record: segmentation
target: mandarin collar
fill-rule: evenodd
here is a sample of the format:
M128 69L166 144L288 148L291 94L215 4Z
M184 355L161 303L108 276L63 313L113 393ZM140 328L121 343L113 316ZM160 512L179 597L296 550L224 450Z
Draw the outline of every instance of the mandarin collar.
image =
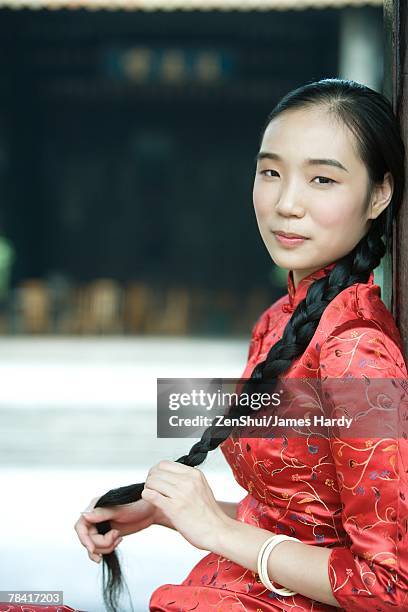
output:
M333 269L337 262L335 262L315 271L302 279L298 284L297 288L295 289L292 270L288 271L287 283L289 302L286 309L284 309L291 313L306 296L309 286L316 280L325 276ZM374 273L372 270L368 280L368 284L373 284L374 278Z

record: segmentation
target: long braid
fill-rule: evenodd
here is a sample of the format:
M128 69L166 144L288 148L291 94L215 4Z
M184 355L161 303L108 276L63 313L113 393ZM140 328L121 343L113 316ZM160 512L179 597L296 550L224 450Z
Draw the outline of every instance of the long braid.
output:
M327 306L340 292L356 283L367 283L371 271L378 266L385 252L385 246L381 236L381 228L377 218L372 224L368 232L350 253L339 260L329 274L313 282L310 286L304 299L299 303L285 327L282 338L271 347L265 360L256 365L248 382L244 384L242 391L251 394L254 382L267 383L273 388L277 381L277 376L285 372L296 358L304 353L316 330L322 315ZM233 426L210 425L204 432L200 440L193 445L188 454L180 457L175 461L193 467L203 463L209 453L226 440L233 430ZM107 568L107 576L103 565L104 598L105 604L109 610L116 611L118 599L122 588L122 580L119 563L115 551L102 556ZM138 483L110 490L97 501L94 507L100 507L124 504L134 502L140 499L145 483ZM228 418L251 414L252 407L233 403L228 413ZM108 520L97 524L98 533L107 533L111 528Z

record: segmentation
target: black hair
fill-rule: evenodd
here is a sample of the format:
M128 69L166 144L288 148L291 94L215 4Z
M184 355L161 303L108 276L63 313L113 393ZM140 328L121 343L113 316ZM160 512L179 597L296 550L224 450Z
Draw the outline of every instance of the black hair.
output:
M369 180L369 194L374 185L382 182L387 171L393 176L393 194L389 204L376 219L372 220L368 231L349 253L337 260L336 264L325 276L314 281L308 289L306 297L298 304L286 325L281 339L272 346L265 360L255 366L248 381L244 384L242 391L250 394L253 389L252 383L268 383L273 389L279 375L288 370L294 360L303 354L314 334L326 307L339 293L356 283L366 283L372 270L378 266L390 243L392 223L401 201L404 188L404 146L400 133L398 121L387 98L368 87L350 80L329 78L314 82L308 83L288 93L274 108L268 117L261 135L261 143L266 128L272 120L283 112L318 107L329 112L334 118L347 126L354 135L358 154L367 168ZM187 466L197 466L204 462L208 453L218 447L232 433L233 427L221 427L213 425L207 428L199 441L195 443L187 454L175 460ZM120 566L116 553L103 554L103 593L105 605L114 612L118 609L118 600L123 584ZM138 483L110 490L96 502L95 507L114 506L139 501L145 483ZM227 416L235 417L251 413L252 407L232 404ZM98 533L106 534L110 529L109 520L97 524Z

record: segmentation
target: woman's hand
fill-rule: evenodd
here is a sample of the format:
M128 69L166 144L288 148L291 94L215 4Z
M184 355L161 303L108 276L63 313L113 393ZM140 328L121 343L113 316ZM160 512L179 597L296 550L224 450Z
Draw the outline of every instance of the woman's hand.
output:
M131 503L114 506L93 508L100 496L92 499L87 508L75 524L74 528L81 543L87 548L89 558L96 562L100 562L103 554L111 553L123 538L123 536L138 532L148 527L152 524L159 524L170 527L172 526L157 508L143 499ZM109 519L112 529L103 535L98 533L96 524Z
M217 544L219 534L224 530L231 519L220 508L202 471L176 462L168 461L161 461L150 469L142 494L142 499L154 505L184 538L198 549L211 551Z

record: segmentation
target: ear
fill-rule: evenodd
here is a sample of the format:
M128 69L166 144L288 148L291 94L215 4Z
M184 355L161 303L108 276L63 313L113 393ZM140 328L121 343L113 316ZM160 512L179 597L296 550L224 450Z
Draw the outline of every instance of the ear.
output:
M369 219L373 219L377 218L390 202L393 194L394 184L393 175L388 171L384 176L382 183L378 183L374 186L371 200L370 209Z

